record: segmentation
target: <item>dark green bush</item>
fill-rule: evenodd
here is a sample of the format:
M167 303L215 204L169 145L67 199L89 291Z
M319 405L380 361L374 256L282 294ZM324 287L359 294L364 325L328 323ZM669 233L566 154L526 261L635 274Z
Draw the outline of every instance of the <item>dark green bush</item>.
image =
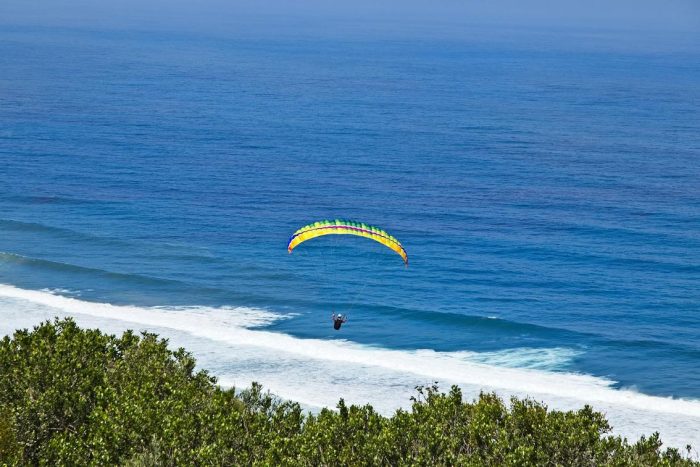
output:
M587 406L575 412L551 411L538 402L513 398L508 406L494 394L481 394L477 401L465 402L458 387L445 394L436 387L419 387L410 411L399 410L390 418L377 414L371 406L347 406L341 398L336 411L325 409L314 415L304 415L299 404L277 400L257 385L241 392L221 389L206 371L195 371L195 361L185 350L169 351L167 342L148 332L138 336L128 331L118 338L93 330L82 330L70 319L43 323L32 331L22 330L0 341L0 462L9 465L127 465L131 466L180 465L461 465L697 465L673 449L662 450L658 434L630 444L624 439L607 435L611 429L604 417Z

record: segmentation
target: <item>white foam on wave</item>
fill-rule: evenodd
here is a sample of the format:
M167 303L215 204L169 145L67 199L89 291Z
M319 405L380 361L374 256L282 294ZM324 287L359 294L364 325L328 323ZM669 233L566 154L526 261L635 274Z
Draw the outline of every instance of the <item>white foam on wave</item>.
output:
M259 328L289 316L254 308L170 307L122 306L89 302L44 291L27 290L0 284L0 315L2 322L0 333L9 333L17 327L30 326L52 316L74 316L82 325L97 326L112 333L132 327L154 331L193 352L201 365L220 378L222 384L242 386L258 381L273 392L311 407L334 406L340 396L352 403L370 403L387 415L400 406L407 407L415 385L439 381L441 385L458 384L468 397L475 397L480 390L495 391L503 396L529 396L560 409L576 409L587 403L606 413L616 433L633 438L658 430L667 444L683 448L688 442L700 448L700 401L658 397L613 388L614 381L588 375L542 371L576 356L570 349L515 349L497 352L439 352L428 349L410 351L379 348L342 340L304 339Z
M473 361L493 366L499 366L515 368L525 368L545 370L551 370L561 368L583 352L572 349L563 347L539 348L531 348L521 347L518 348L487 352L466 352L465 357Z
M263 310L244 307L204 307L198 306L144 307L91 302L59 295L64 289L44 289L39 291L23 289L12 286L0 284L0 297L4 297L24 300L71 314L80 314L132 322L136 324L149 325L160 327L191 330L202 320L208 321L210 325L238 328L252 328L265 326L273 322L292 315L280 315Z

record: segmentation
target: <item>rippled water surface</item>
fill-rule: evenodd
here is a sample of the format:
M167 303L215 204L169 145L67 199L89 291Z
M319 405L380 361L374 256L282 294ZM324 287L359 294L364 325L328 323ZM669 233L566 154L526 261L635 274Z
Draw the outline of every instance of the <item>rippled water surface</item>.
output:
M613 394L628 389L652 396L700 398L700 64L698 54L588 51L503 42L366 40L317 38L254 39L55 29L9 28L0 32L0 279L4 333L53 315L82 314L107 329L115 319L157 328L194 350L217 374L234 381L262 380L278 392L319 406L347 390L358 400L390 400L394 389L430 378L472 383L535 394L559 373L563 386L579 384L569 373L577 373ZM408 268L390 251L356 238L318 239L287 255L286 241L303 224L323 218L351 218L381 226L401 240L411 258ZM335 333L328 317L333 310L349 313L351 321ZM301 372L317 379L318 398L293 380ZM126 316L131 308L101 308L105 302L147 311ZM526 382L543 378L542 387L528 389ZM358 376L377 385L361 388ZM239 334L222 336L228 325ZM333 373L347 364L355 371ZM160 309L165 316L143 318Z

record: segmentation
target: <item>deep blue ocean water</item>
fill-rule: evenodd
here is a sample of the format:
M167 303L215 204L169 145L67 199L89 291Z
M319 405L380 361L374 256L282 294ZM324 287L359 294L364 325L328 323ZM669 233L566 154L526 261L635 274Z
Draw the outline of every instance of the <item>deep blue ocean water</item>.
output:
M591 375L649 395L700 398L700 54L533 45L526 41L412 40L306 37L258 38L47 28L8 27L0 30L0 283L26 290L44 290L90 302L149 307L246 307L288 317L266 323L265 330L301 339L341 340L380 349L470 352L489 365ZM409 253L410 266L404 269L400 257L366 240L344 236L310 241L288 256L285 243L297 227L324 218L348 218L381 226L398 238ZM339 333L332 330L330 311L350 312L350 320ZM6 315L3 330L14 325Z

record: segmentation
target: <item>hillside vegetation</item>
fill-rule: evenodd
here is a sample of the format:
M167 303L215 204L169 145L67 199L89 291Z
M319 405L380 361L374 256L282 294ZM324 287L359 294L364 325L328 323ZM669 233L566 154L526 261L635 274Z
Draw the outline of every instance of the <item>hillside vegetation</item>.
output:
M222 389L206 371L195 371L195 361L186 350L169 350L167 341L154 334L126 332L120 337L78 327L71 319L42 323L31 331L21 330L0 342L0 463L8 465L123 465L135 466L214 465L533 465L697 465L675 449L662 450L658 435L632 442L606 435L611 429L603 415L588 407L569 412L550 410L538 402L513 398L507 404L494 394L482 394L475 400L466 402L457 386L444 394L435 387L418 387L410 411L400 410L390 417L381 416L370 406L347 406L341 398L335 411L326 409L317 414L306 414L297 403L279 400L255 385L246 390Z

